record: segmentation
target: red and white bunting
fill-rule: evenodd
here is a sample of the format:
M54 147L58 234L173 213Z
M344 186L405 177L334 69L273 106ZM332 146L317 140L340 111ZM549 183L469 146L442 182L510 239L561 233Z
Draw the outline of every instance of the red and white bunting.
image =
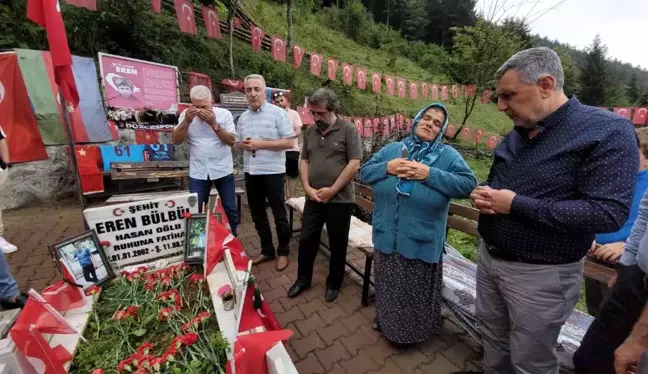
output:
M187 0L174 0L174 6L180 30L183 32L191 34L196 34L197 32L195 21L195 17L193 3Z
M372 91L375 93L379 93L381 90L381 74L376 72L373 72L372 75Z
M353 69L354 69L353 65L345 63L342 64L343 79L343 83L346 85L352 85L353 81Z
M394 94L394 92L395 82L393 77L387 75L385 76L385 80L387 87L387 94L393 96Z
M314 75L318 77L321 75L322 60L322 56L311 51L310 56L310 72Z
M362 118L354 118L353 121L355 125L359 135L362 136L363 136L363 122Z
M327 61L327 74L328 78L334 81L336 80L338 63L338 60L333 58L328 58Z
M454 124L448 124L448 126L446 128L445 136L451 138L452 136L453 138L456 133L456 128Z
M294 44L293 49L293 66L295 69L299 69L301 65L305 51L304 49Z
M448 99L448 86L444 85L441 88L441 97L442 101L447 101Z
M476 129L474 132L474 141L477 143L479 143L481 139L484 135L484 130L482 129Z
M499 143L500 137L496 135L490 135L488 139L486 144L489 149L495 149Z
M204 25L207 31L207 35L209 38L220 39L222 38L220 27L220 24L217 12L214 8L203 6L201 8Z
M396 80L398 96L402 98L406 97L406 83L405 79L400 78L396 78Z
M232 20L232 27L235 31L237 29L241 26L242 22L241 19L238 17L234 17Z
M488 89L487 89L483 91L481 100L482 104L487 104L489 101L491 97L492 93L492 91Z
M633 124L638 125L645 125L648 121L648 108L635 108L635 111L633 119Z
M463 127L460 135L462 140L471 140L472 134L472 130L468 127Z
M286 62L286 41L279 36L271 35L272 51L272 55L275 61L279 61Z
M253 50L257 52L261 51L262 44L265 34L265 32L259 27L255 25L250 25L251 41L251 45Z
M452 86L452 94L453 98L457 98L459 93L458 88L458 87L456 84Z
M421 85L421 94L422 98L427 99L427 98L429 95L429 87L428 83L424 82Z
M631 119L631 112L632 108L628 107L615 107L614 109L613 107L613 112L618 115L629 120Z
M359 89L366 90L366 81L367 73L366 69L362 68L356 68L356 78L357 86Z
M439 99L439 89L438 85L432 85L431 94L431 100L434 101L438 101Z
M409 85L409 94L411 99L417 100L418 98L418 83L416 82L410 82Z
M468 96L472 97L475 96L476 92L476 86L474 85L470 85L468 88Z
M371 119L369 118L365 118L364 121L363 131L364 137L369 137L373 135L372 128L373 128L373 124Z

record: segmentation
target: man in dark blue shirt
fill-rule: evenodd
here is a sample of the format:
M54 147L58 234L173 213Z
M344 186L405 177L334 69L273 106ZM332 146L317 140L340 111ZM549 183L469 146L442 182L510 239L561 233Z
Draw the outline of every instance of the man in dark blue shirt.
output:
M639 157L636 136L630 122L610 112L581 104L576 98L567 98L563 91L564 75L558 55L549 48L533 48L516 53L496 73L499 110L506 113L514 122L514 129L495 150L494 161L487 180L470 195L474 205L480 209L479 230L482 237L478 265L476 315L480 321L484 342L484 365L487 373L559 373L554 347L561 328L577 302L581 286L584 258L596 234L617 231L627 219L633 194Z

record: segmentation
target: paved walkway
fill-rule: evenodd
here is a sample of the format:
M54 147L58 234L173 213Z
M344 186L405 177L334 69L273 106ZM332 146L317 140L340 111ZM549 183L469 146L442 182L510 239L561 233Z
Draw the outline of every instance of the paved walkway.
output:
M428 373L441 374L464 370L478 370L481 353L479 346L457 326L445 318L440 335L413 349L401 352L391 347L385 339L370 327L375 311L375 306L361 307L360 301L361 287L355 280L348 276L338 299L332 304L324 303L324 286L327 273L327 258L320 254L317 260L312 288L294 299L286 298L287 290L296 278L297 238L291 241L291 263L284 272L276 272L273 263L265 263L254 270L264 296L270 303L275 314L284 327L291 329L295 333L286 346L300 374L321 373L345 373L352 374L375 373ZM6 237L19 247L19 251L7 256L12 272L22 289L34 288L38 291L60 278L51 260L47 246L66 238L82 233L84 229L81 212L75 203L64 205L48 205L5 212L4 216ZM242 224L239 229L240 237L251 258L260 253L259 243L244 200ZM348 258L360 260L360 254L350 253Z

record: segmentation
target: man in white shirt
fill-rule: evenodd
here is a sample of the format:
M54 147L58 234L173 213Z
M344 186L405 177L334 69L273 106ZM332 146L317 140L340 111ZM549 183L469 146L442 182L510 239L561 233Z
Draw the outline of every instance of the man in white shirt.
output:
M0 126L0 189L7 182L8 174L11 167L9 152L9 148L5 133ZM4 228L2 218L2 211L0 208L0 249L6 254L12 253L17 251L17 247L6 240L3 235Z
M285 152L294 146L294 130L286 111L266 102L266 86L264 78L260 75L253 74L245 78L244 85L249 107L239 118L236 130L237 147L243 149L246 190L249 208L261 243L261 255L252 262L256 265L276 258L276 267L278 271L284 270L288 265L289 243L291 235L285 206L284 183L286 157ZM269 203L275 220L278 243L276 251L272 239L272 233L266 210L266 199Z
M294 144L292 148L286 151L286 177L285 198L287 200L295 196L297 181L299 174L299 164L300 148L299 141L303 124L298 113L287 106L288 102L283 91L273 93L273 103L279 107L285 109L291 122L292 123L295 135Z
M211 92L208 87L201 85L193 87L190 91L192 106L180 113L179 122L172 135L172 142L177 145L187 141L189 148L189 191L198 194L199 211L201 212L208 201L212 184L216 187L229 221L233 235L237 235L236 231L238 220L235 191L235 181L233 173L233 161L231 147L234 143L236 131L232 114L227 110L213 106Z

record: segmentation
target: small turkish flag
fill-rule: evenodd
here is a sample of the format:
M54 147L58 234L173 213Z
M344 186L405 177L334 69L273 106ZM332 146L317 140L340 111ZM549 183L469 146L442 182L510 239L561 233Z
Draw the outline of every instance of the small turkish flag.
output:
M462 140L470 140L471 136L471 129L468 127L464 127L461 131L461 135L460 135Z
M409 86L409 90L410 96L412 99L418 99L418 83L416 82L410 82Z
M397 130L397 126L396 117L397 116L393 115L389 117L390 130L392 131L392 132Z
M82 192L89 194L90 193L104 192L103 173L99 168L99 162L100 152L98 147L93 145L87 146L75 146L77 165Z
M353 77L353 69L354 69L353 65L345 63L342 64L343 76L343 83L346 85L352 85Z
M477 143L479 143L484 134L484 130L482 129L476 129L474 132L474 141Z
M161 0L151 0L151 3L152 11L156 13L161 13Z
M438 85L433 85L431 91L431 97L432 101L438 101L439 97L439 90Z
M186 33L195 34L197 33L195 21L195 17L193 3L187 0L174 0L174 5L176 12L177 20L181 31Z
M372 91L375 93L379 93L381 90L381 76L379 73L375 72L373 72L372 75Z
M445 133L446 137L452 137L454 136L456 132L456 128L455 125L451 124L449 124L446 129L446 131Z
M52 62L54 69L55 81L61 91L63 96L70 104L76 108L79 103L79 96L72 69L72 57L70 53L69 47L64 24L60 10L60 6L57 0L27 0L27 18L44 28L46 31Z
M135 130L136 144L159 144L159 139L158 132L149 130Z
M241 81L239 80L225 79L221 81L222 84L232 89L237 90L242 90L244 87L244 83Z
M393 96L394 94L394 84L395 86L394 78L386 75L385 78L386 83L387 87L387 94Z
M373 124L371 119L370 118L366 118L364 121L364 136L367 137L372 136L373 132L372 133Z
M234 17L232 20L232 26L234 30L238 29L241 25L242 23L239 17Z
M334 81L336 80L337 69L338 65L338 59L328 58L327 63L327 72L328 78Z
M265 32L259 27L254 25L250 25L251 29L250 28L251 38L251 45L253 50L257 52L261 51L262 42L265 35Z
M304 49L298 46L294 45L293 48L293 66L296 70L297 69L301 66L302 61L305 51Z
M372 121L373 126L372 129L373 133L376 134L381 133L380 124L380 119L378 118L373 118Z
M58 281L57 283L44 289L42 295L45 300L57 310L60 312L64 312L69 310L78 308L86 305L86 300L82 288L73 285L63 281Z
M35 326L24 331L10 330L9 334L17 349L25 356L27 363L30 367L29 372L41 374L66 374L67 372L64 367L64 364L72 359L72 354L60 344L53 348L49 344Z
M355 125L359 135L361 136L365 135L363 133L363 122L361 118L354 118L353 121Z
M467 90L467 86L465 85L461 85L461 90L462 94L466 94Z
M366 88L366 77L367 73L366 69L362 68L356 68L356 75L357 87L360 89L365 90Z
M404 128L404 119L402 114L399 113L396 115L397 127L399 130L403 130Z
M635 108L635 111L633 119L633 124L638 125L643 125L647 123L648 119L648 108Z
M496 135L490 135L487 141L487 147L490 149L495 149L499 143L500 137Z
M77 7L83 7L88 9L92 11L96 11L97 9L97 5L96 0L66 0L66 3Z
M476 86L474 85L470 85L468 88L468 96L472 97L475 96L476 92Z
M207 31L208 38L221 39L221 35L220 24L218 16L216 10L209 7L203 6L201 8L204 25Z
M389 135L390 132L389 117L385 117L381 118L381 124L382 130L384 134Z
M452 95L454 99L455 97L455 100L458 96L458 87L456 84L452 86Z
M492 91L488 89L487 89L483 91L481 100L482 104L487 104L489 101L491 97L492 93Z
M321 75L322 57L322 56L311 51L310 56L310 72L314 75L319 77Z
M426 99L429 95L429 87L428 83L424 82L421 85L421 92L422 98Z
M623 117L629 120L631 119L631 108L627 107L615 107L614 109L613 107L613 112L618 115Z
M279 61L286 62L286 41L281 38L275 35L271 36L272 50L272 55L275 61Z
M31 289L28 294L29 298L15 322L12 330L27 332L33 325L39 332L47 334L78 334L74 327L70 325L61 314L40 295L35 290Z
M188 72L188 76L189 80L190 88L192 88L197 85L202 85L207 86L212 92L212 87L211 78L207 75L202 73L192 72Z
M448 86L444 85L443 85L441 89L441 99L444 101L448 100Z
M406 83L404 79L400 78L396 78L397 90L399 98L400 97L405 97L406 95Z
M286 340L293 334L291 330L277 330L238 336L234 345L234 356L226 365L226 374L230 374L234 372L244 374L248 374L267 373L266 352L278 343L279 341ZM235 370L231 368L233 362Z

